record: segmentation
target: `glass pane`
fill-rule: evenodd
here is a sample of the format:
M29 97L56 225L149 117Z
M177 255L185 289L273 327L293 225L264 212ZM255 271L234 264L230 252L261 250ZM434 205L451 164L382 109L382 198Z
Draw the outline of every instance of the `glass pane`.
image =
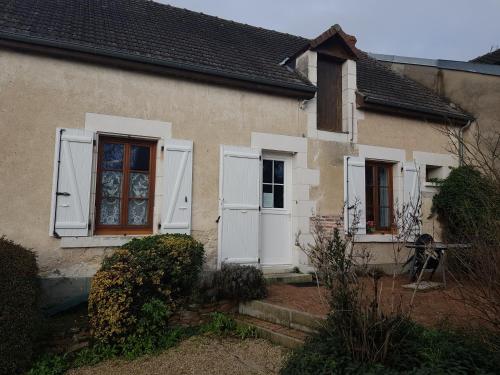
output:
M274 161L274 183L280 183L280 184L284 183L284 162L282 161Z
M120 224L120 198L103 198L101 202L100 212L100 216L99 220L100 224L109 225L116 225Z
M284 190L283 185L274 185L274 208L284 208Z
M388 228L389 226L389 208L387 207L380 207L379 212L380 212L379 221L379 226L382 228Z
M263 184L263 189L262 206L265 208L272 208L274 200L273 201L272 186L271 184Z
M381 187L387 187L388 185L388 168L386 167L379 167L378 170L378 185Z
M272 183L272 172L273 164L272 160L263 160L263 182L266 183Z
M124 148L124 144L108 143L104 143L103 148L103 164L102 169L122 169L123 165Z
M368 186L372 186L373 184L373 167L370 166L366 166L365 171L365 184Z
M140 146L132 145L130 153L130 169L135 170L149 170L150 148L146 146Z
M129 200L128 211L128 225L147 225L148 207L148 200L143 200L133 199Z
M102 193L102 197L120 197L122 188L121 189L122 179L122 172L114 171L102 171L101 187Z
M129 190L129 197L146 198L148 197L149 185L149 175L144 173L130 173Z

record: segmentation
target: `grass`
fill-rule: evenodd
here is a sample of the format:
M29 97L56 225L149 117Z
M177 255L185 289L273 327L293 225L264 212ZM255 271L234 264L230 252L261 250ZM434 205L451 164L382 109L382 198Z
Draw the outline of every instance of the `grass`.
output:
M256 330L252 327L240 325L230 316L220 313L213 313L209 322L203 325L194 327L173 327L159 335L129 336L123 344L107 344L97 343L88 348L83 349L75 353L58 355L48 354L41 356L28 373L28 375L61 375L70 369L86 366L92 366L106 360L117 359L133 360L144 355L153 355L175 346L187 338L197 335L212 335L224 337L229 336L243 339L256 337Z

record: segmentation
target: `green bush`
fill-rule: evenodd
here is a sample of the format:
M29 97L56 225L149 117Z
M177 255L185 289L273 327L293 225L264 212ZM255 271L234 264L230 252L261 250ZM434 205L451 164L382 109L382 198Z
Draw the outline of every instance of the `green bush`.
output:
M39 306L40 287L38 277L38 269L34 253L20 245L8 240L4 237L0 237L0 374L16 374L24 371L30 364L34 349L34 343L41 316Z
M452 170L446 179L439 181L439 192L433 198L432 212L437 213L439 219L443 226L447 240L454 242L470 242L479 239L485 241L495 233L500 217L500 193L493 183L484 176L480 172L469 166L464 166Z
M109 343L124 343L127 335L146 335L148 330L156 330L166 328L168 317L184 297L188 296L197 280L202 267L204 254L203 245L187 235L173 234L175 235L156 235L130 241L104 260L101 268L93 278L89 299L89 318L93 337L99 341Z
M303 347L294 350L281 370L281 374L292 375L299 374L303 375L314 374L416 374L495 374L500 365L500 359L498 353L484 346L474 335L447 330L427 329L407 321L401 328L399 344L391 349L386 363L370 363L353 360L350 354L341 343L337 334L327 329L310 338Z
M267 289L265 280L262 271L252 266L247 266L224 264L213 276L213 287L215 288L218 299L225 299L243 301L263 298L267 296Z

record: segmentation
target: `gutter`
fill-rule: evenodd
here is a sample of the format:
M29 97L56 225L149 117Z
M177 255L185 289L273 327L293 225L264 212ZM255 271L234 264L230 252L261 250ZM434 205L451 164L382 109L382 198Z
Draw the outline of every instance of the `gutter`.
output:
M401 109L418 113L424 115L426 114L441 118L444 120L451 118L452 119L459 120L462 122L469 122L473 120L472 116L464 114L445 114L439 111L425 110L395 103L388 103L387 101L365 95L361 93L360 94L364 103L371 103Z
M159 66L179 70L187 71L236 80L250 82L255 84L281 88L294 91L304 94L305 97L313 97L316 91L316 87L311 84L311 86L281 82L274 82L267 79L255 77L250 77L244 74L233 72L234 73L222 72L212 68L188 63L180 63L162 58L148 57L141 55L97 47L92 47L73 42L59 41L33 36L20 35L16 33L0 32L0 39L43 46L80 52L120 59L141 63Z

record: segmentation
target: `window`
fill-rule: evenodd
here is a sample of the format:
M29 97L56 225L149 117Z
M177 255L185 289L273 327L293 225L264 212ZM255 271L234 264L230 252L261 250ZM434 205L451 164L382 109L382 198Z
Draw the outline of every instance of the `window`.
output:
M367 162L365 170L366 198L366 222L367 233L384 232L390 232L392 225L393 206L392 175L392 164L373 162Z
M284 190L285 168L285 162L281 160L275 160L263 159L263 179L262 208L284 208Z
M155 142L141 140L101 137L99 142L96 201L96 234L111 234L152 233L152 226L155 172L155 159L156 151Z
M338 61L333 58L318 54L317 81L317 126L318 130L322 130L334 132L342 132L342 62Z

